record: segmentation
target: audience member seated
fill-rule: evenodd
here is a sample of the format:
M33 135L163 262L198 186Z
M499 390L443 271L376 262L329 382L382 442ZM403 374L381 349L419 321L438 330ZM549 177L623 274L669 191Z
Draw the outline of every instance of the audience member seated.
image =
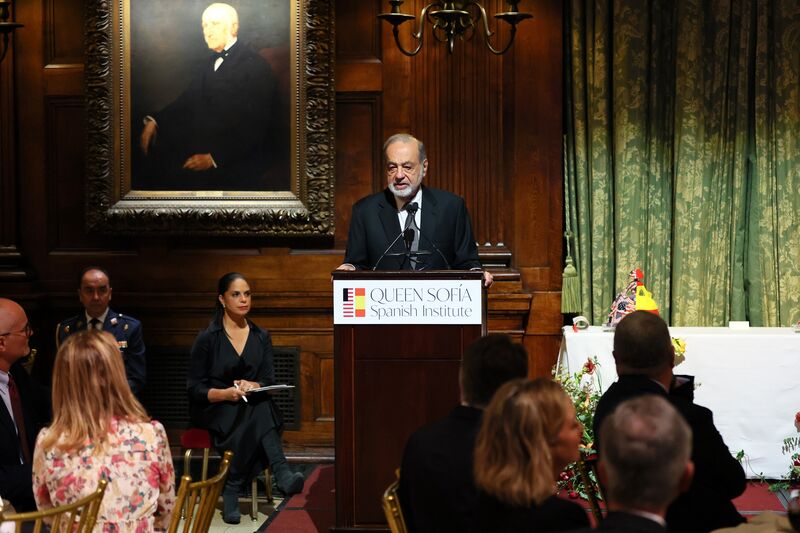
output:
M666 323L657 315L643 311L637 311L623 318L615 329L613 354L619 379L609 387L598 403L594 421L596 445L602 454L603 439L598 431L604 419L624 400L647 394L655 394L667 398L685 419L692 430L692 460L695 466L695 474L689 489L678 497L668 510L666 518L670 530L682 532L706 532L717 528L734 526L745 521L730 501L743 493L746 487L746 478L742 467L730 453L714 424L711 410L693 403L691 395L686 393L687 385L683 379L676 379L673 374L674 350Z
M124 363L128 383L135 396L141 401L146 381L146 360L141 321L113 310L109 306L112 296L112 289L108 272L99 266L91 266L83 269L78 278L78 296L84 311L59 323L56 330L56 341L58 345L69 336L79 331L94 329L109 332L115 337L119 351Z
M479 492L474 531L481 533L518 533L560 531L589 526L587 513L576 503L555 496L557 478L566 465L578 459L582 427L576 416L572 402L559 385L548 379L541 378L534 381L515 380L504 385L497 391L485 412L475 448L475 482Z
M32 490L32 453L38 432L50 419L49 391L31 379L19 361L30 352L29 339L32 333L25 311L14 301L0 297L0 395L2 399L0 405L0 494L4 500L9 501L17 512L35 511L36 505Z
M690 459L691 451L691 430L680 414L664 398L653 395L645 395L621 403L614 412L605 419L600 430L603 445L598 466L598 474L605 491L608 513L598 530L619 533L668 533L665 517L669 504L691 484L694 466ZM592 531L586 528L579 533Z
M246 318L251 308L251 289L243 275L234 272L223 275L219 280L216 313L208 328L199 334L192 349L187 384L190 402L190 414L193 425L210 430L215 447L222 453L231 449L234 453L229 474L223 492L223 520L227 523L239 523L240 517L238 498L241 487L269 465L279 487L287 496L301 492L305 481L302 475L291 471L283 451L280 432L283 426L281 414L268 392L248 393L252 389L275 384L272 341L269 333Z
M163 427L158 421L151 421L129 387L116 340L110 333L93 330L74 333L61 346L56 356L53 372L53 423L39 433L34 453L33 476L34 494L40 510L71 503L94 492L100 479L106 479L109 483L100 507L96 527L96 531L164 531L169 524L175 501L175 479L169 444Z
M463 533L471 527L477 496L473 478L473 452L483 410L496 390L504 383L512 379L526 377L528 373L528 356L523 346L513 342L507 335L493 334L477 340L464 351L459 374L461 402L446 418L421 428L412 435L407 442L401 467L399 497L408 531L412 533Z

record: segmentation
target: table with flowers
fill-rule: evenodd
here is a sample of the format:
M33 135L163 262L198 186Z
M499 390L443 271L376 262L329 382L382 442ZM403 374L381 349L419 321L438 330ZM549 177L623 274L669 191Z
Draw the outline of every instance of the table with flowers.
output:
M715 423L733 455L744 451L744 467L749 478L779 479L787 475L792 461L791 456L799 450L785 450L784 440L789 438L797 442L799 428L795 428L795 415L800 409L800 335L791 328L748 328L744 329L672 327L670 334L686 342L685 361L675 368L675 373L695 375L695 402L713 410ZM570 373L578 372L588 359L596 357L599 364L593 375L599 383L595 385L603 392L617 377L612 353L613 332L600 327L576 330L569 326L564 328L558 364Z

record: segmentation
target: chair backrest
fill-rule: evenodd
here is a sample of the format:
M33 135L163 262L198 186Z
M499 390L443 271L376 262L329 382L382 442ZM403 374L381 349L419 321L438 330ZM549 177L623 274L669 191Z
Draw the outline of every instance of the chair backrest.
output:
M14 523L16 533L21 533L25 524L25 531L32 531L38 533L45 531L52 533L90 533L95 525L98 513L107 484L107 480L101 479L96 490L90 495L68 504L41 511L5 515L0 510L0 523L9 522Z
M180 531L184 533L203 533L207 532L213 517L216 505L226 480L228 474L233 452L229 450L224 453L217 475L207 480L192 482L189 475L183 474L177 496L177 500L168 531L170 533L174 533L179 530L182 514L186 515Z
M407 533L407 529L401 507L397 492L398 492L400 471L399 468L396 472L397 479L385 490L382 500L384 512L389 526L392 533Z

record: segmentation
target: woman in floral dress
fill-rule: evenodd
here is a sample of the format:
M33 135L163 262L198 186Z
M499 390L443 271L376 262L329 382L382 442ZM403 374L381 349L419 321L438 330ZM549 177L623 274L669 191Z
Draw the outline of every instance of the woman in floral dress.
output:
M167 530L175 502L175 479L169 446L164 428L159 422L150 420L143 407L132 394L126 379L122 358L115 339L108 332L86 331L71 336L58 350L53 373L53 423L38 434L33 461L33 486L35 499L40 510L71 503L94 492L100 479L106 479L108 483L94 531L142 533Z

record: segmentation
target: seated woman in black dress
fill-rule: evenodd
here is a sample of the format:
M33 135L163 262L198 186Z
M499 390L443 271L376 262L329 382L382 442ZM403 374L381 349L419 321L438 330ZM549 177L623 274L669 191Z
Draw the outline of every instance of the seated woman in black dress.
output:
M587 514L579 505L556 496L556 480L565 466L579 458L579 445L582 434L582 427L576 416L571 400L558 384L548 379L540 378L534 381L523 379L510 381L498 389L483 415L482 425L477 438L474 456L475 482L479 492L475 531L501 533L561 531L589 526Z
M209 429L218 451L232 450L234 454L228 478L223 492L223 520L228 523L238 523L240 519L238 497L241 486L269 465L280 489L288 495L301 492L304 482L303 474L291 472L283 451L281 439L282 421L280 412L266 391L248 394L249 389L274 384L273 348L269 333L246 318L251 306L251 290L244 276L234 272L226 274L219 280L216 313L208 328L199 334L192 349L187 384L190 402L190 414L193 425Z

